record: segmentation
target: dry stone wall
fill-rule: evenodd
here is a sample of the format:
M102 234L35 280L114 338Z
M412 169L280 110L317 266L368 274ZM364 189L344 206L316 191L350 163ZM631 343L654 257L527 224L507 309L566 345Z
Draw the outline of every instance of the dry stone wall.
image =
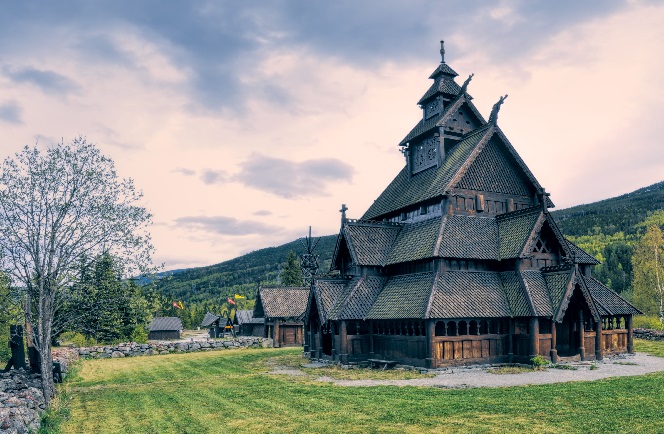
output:
M0 373L0 434L20 434L39 431L40 425L40 414L44 409L44 400L41 388L41 376L37 374L29 374L22 369Z
M649 329L642 329L638 328L634 330L634 337L649 340L655 340L660 341L664 340L664 331L661 331Z
M140 356L169 354L174 353L183 353L241 348L266 348L272 346L272 340L268 338L256 337L240 337L232 339L210 339L203 341L186 341L170 342L164 341L142 344L130 342L109 346L96 346L78 349L78 356L88 358L116 358Z

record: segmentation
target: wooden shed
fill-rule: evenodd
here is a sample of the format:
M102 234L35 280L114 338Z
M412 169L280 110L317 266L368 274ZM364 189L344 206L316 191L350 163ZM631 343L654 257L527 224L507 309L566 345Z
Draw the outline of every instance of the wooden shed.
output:
M181 320L176 317L155 317L151 323L148 338L150 340L167 340L180 339L183 328Z
M265 330L263 337L273 338L273 347L292 346L300 346L304 344L303 320L309 296L310 287L274 287L272 288L259 288L253 316L255 318L264 318Z
M564 237L548 210L555 205L498 126L498 113L504 97L494 105L487 122L466 92L471 76L460 86L455 82L456 72L442 59L430 77L434 82L417 104L422 108L422 118L399 144L406 164L358 221L346 218L347 207L342 205L341 226L331 266L339 277L314 280L305 317L305 353L315 358L342 362L377 359L433 368L451 365L496 362L528 361L537 354L553 361L601 359L606 354L633 352L632 316L641 312L592 276L591 268L600 262Z
M254 318L254 310L237 310L232 324L237 326L239 336L258 336L260 337L265 336L265 322L264 318Z
M201 322L201 328L208 328L208 333L210 338L216 338L223 337L229 332L226 327L229 323L227 318L220 317L213 314L208 311Z

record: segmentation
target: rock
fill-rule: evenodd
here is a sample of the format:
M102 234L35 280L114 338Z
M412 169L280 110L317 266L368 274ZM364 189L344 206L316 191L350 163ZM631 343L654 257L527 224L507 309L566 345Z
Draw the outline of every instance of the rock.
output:
M268 338L263 341L262 346L264 348L269 348L273 346L273 340L270 338Z
M167 350L162 350L164 351L160 351L159 354L162 355L169 354L169 351Z
M124 358L125 356L126 355L122 352L120 351L114 351L111 353L111 357L114 358Z

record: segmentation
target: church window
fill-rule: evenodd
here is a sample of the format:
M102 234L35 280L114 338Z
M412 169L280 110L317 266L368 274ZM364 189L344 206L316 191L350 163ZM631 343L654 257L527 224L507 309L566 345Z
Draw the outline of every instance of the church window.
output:
M460 336L464 335L468 335L468 330L466 321L460 321L459 324L459 329L458 331Z
M457 336L457 325L455 321L448 321L447 324L447 336Z

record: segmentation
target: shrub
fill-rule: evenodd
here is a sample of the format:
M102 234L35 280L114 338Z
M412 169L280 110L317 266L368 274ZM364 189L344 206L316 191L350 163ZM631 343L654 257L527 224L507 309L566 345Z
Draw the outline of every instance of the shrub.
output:
M549 363L550 362L541 355L538 355L530 359L533 366L533 369L538 370L543 370Z
M87 338L80 333L76 332L65 332L60 335L58 340L64 345L72 344L77 347L84 347L93 346L97 344L95 340L91 338Z
M658 316L652 315L635 315L633 318L633 327L638 328L650 329L659 330L664 330L664 325L660 321Z
M148 339L148 333L145 327L139 325L135 327L131 334L130 339L132 342L141 343L147 343Z

